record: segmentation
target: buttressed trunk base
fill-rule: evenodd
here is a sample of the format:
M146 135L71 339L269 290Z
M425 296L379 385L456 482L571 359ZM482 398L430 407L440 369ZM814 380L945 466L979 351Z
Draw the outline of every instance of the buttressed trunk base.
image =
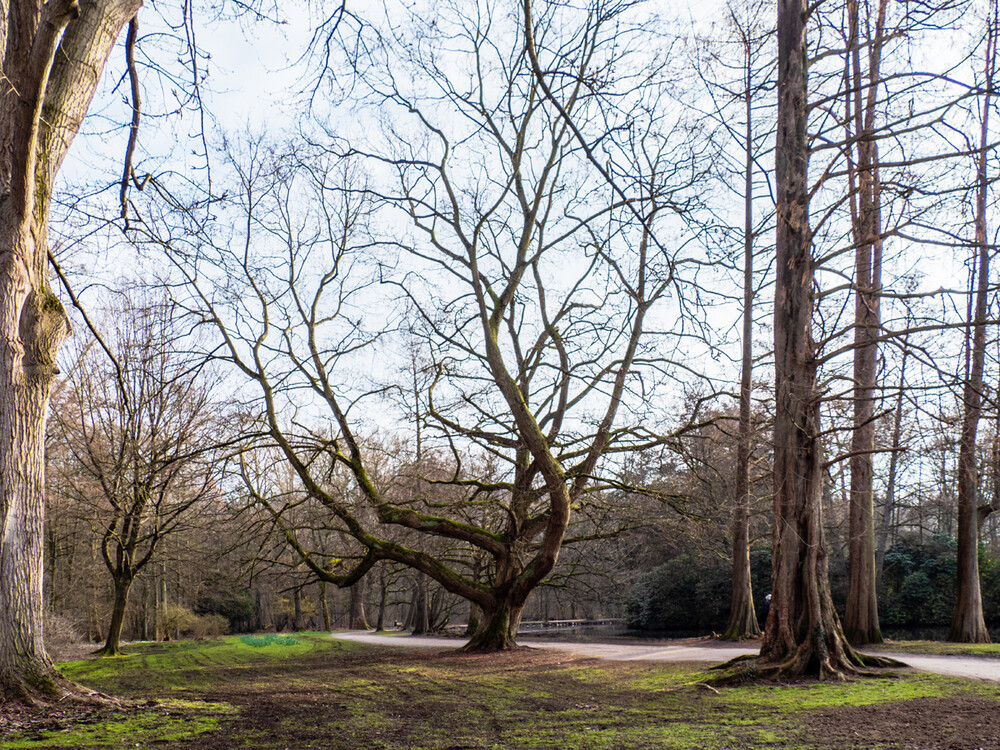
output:
M484 616L479 629L461 650L468 653L489 653L514 650L518 648L516 637L520 624L524 603L515 604L509 601L501 601L494 609L484 609Z

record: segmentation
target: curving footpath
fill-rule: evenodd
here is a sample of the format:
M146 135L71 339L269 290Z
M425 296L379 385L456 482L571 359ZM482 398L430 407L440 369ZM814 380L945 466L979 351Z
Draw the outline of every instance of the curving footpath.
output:
M702 646L598 643L544 641L530 641L531 647L573 653L581 656L618 661L723 662L741 655L757 653L757 648L719 644ZM886 655L904 662L916 670L944 675L996 681L1000 682L1000 659L983 657L953 656L934 656L900 653L886 653ZM392 634L377 634L371 631L351 631L332 634L335 638L375 645L443 649L460 648L464 643L463 639Z

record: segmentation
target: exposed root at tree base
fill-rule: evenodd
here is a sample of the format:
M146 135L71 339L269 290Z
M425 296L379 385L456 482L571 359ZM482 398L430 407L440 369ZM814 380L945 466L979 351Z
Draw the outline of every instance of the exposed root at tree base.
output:
M740 656L712 668L715 673L704 682L716 686L734 686L755 682L763 682L787 679L844 680L852 678L896 677L895 669L908 668L905 663L887 657L856 654L859 664L843 661L835 663L830 659L806 659L799 653L782 662L765 662L758 656L750 655Z
M481 655L511 653L526 650L530 647L515 643L508 645L500 646L481 644L472 644L471 642L458 650L458 654Z
M8 685L0 695L0 704L8 705L15 704L34 709L43 709L55 706L73 706L99 708L118 708L124 705L120 700L74 683L57 673L40 686L34 686L23 683L18 685Z

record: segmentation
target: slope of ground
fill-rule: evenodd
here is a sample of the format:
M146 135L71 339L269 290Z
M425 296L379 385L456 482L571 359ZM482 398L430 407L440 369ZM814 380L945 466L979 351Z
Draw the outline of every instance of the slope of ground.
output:
M1 748L204 748L296 748L421 748L443 750L466 748L670 748L675 749L800 748L1000 748L1000 688L992 683L923 674L831 684L805 683L740 687L718 691L700 685L703 664L601 661L554 650L526 649L510 654L487 656L380 648L312 634L289 637L232 637L213 641L134 645L123 658L71 663L64 668L73 679L133 701L125 710L95 713L6 711L3 716Z

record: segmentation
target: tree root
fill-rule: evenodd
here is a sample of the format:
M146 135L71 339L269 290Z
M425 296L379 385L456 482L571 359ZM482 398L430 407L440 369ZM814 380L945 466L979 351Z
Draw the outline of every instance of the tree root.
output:
M802 649L781 662L765 662L759 656L751 655L740 656L711 668L716 674L709 677L704 683L719 686L735 686L749 683L775 681L783 679L798 679L811 677L821 681L828 680L843 680L854 678L895 676L895 672L885 671L908 667L905 663L888 657L853 652L859 663L855 664L847 660L817 659Z
M72 705L96 707L116 707L124 705L122 701L75 683L62 676L59 672L52 668L47 673L30 680L9 681L0 691L0 703L14 703L37 709L58 705Z

